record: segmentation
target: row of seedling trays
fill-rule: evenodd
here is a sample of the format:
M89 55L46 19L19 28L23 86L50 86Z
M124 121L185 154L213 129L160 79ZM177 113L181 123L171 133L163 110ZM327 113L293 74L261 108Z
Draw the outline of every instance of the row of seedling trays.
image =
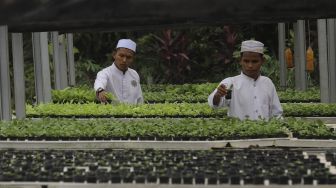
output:
M288 149L258 149L196 150L154 150L150 149L142 150L119 149L91 150L22 150L6 149L0 150L0 183L5 184L16 182L49 182L80 183L105 184L168 184L203 185L220 185L224 184L239 185L270 185L274 184L287 185L303 184L308 185L315 185L336 184L336 177L324 163L315 155L305 155L302 150ZM336 149L327 149L319 151L326 156L327 161L334 163L336 158Z

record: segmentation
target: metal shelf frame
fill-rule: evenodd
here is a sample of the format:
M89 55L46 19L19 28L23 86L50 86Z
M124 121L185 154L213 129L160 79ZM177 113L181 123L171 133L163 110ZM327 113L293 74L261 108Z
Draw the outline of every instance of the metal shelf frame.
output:
M286 138L266 138L264 139L255 139L233 140L205 141L151 141L123 140L99 141L95 140L89 141L23 141L0 141L0 149L72 149L152 149L193 150L202 150L226 148L228 147L235 148L264 147L293 147L316 148L336 148L336 140L324 140L308 139Z

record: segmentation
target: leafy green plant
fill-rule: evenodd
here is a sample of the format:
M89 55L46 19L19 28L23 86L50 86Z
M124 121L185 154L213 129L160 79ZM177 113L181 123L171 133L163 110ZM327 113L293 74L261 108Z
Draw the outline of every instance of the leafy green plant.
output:
M330 117L336 116L336 104L332 103L333 104L321 103L287 103L289 104L284 104L282 105L284 110L284 116L304 117L311 116L323 116L327 117L328 116L332 116Z
M94 90L86 85L82 85L84 86L76 87L69 87L62 90L52 90L52 97L53 103L77 103L82 104L92 102L96 102L96 103L100 102L96 99L96 94ZM112 95L112 93L107 93L108 97L108 100L111 104L112 100L114 103L116 100L115 96Z
M220 118L216 119L212 118L207 119L195 118L191 118L173 119L169 118L151 119L90 119L86 120L70 119L54 119L46 118L38 120L17 120L0 122L0 138L21 139L69 139L73 140L82 139L119 139L123 138L142 139L159 139L161 138L179 140L179 139L190 140L199 140L242 139L288 137L290 133L297 138L336 139L336 134L330 131L328 127L321 121L305 121L301 119L293 118L287 118L284 120L272 119L268 122L264 121L255 121L247 120L241 121L235 118Z
M71 119L52 119L30 120L16 120L9 122L0 122L0 138L10 138L14 139L18 138L35 139L78 139L87 138L91 139L96 138L104 139L123 138L149 138L192 139L208 139L212 140L221 139L263 138L270 137L287 137L287 133L283 126L281 121L275 121L271 124L261 121L246 121L242 122L235 118L213 119L185 118L187 119L138 119L134 120L102 119L81 120Z
M91 103L79 104L74 104L67 103L63 104L42 104L32 107L31 105L27 105L26 111L27 113L27 117L74 117L72 116L79 117L201 117L214 117L219 116L223 117L226 113L226 109L217 110L215 111L206 104L202 103L196 103L192 104L186 103L180 103L176 104L172 103L148 104L136 105L121 104L107 105Z
M142 85L143 92L144 98L146 103L164 103L185 102L189 103L206 102L209 95L213 90L217 87L218 83L204 83L202 84L194 84L172 85L156 84L146 85ZM52 90L53 100L54 103L64 103L68 102L73 103L89 103L95 101L95 94L92 88L84 85L79 87L67 88L63 90ZM281 102L320 102L320 91L316 88L311 88L306 91L297 91L293 89L288 88L288 89L277 91Z
M100 117L226 117L227 108L213 109L206 103L167 103L145 104L138 105L118 104L111 104L107 105L91 103L81 104L74 104L66 103L64 104L42 104L35 106L27 105L26 111L27 113L27 117ZM321 116L336 116L336 104L310 103L291 103L289 104L283 104L284 114L285 117L298 117Z
M331 131L330 130L321 120L313 121L305 121L301 119L293 118L288 118L285 126L292 132L294 137L308 139L314 138L329 139L335 139L335 133Z
M289 102L287 103L296 102L320 102L320 92L318 88L309 88L305 91L299 91L289 88L288 88L284 90L278 90L278 92L277 92L280 99L282 103Z
M104 68L104 67L93 60L91 59L87 59L83 57L79 57L79 58L76 62L75 67L76 65L76 80L78 85L90 85L94 82L97 72Z
M189 58L187 54L187 47L188 43L187 38L184 32L178 32L171 29L164 29L161 36L153 34L152 35L156 42L153 44L153 48L160 53L165 66L165 70L164 72L167 77L167 81L177 83L183 82L185 75L185 71L190 71Z

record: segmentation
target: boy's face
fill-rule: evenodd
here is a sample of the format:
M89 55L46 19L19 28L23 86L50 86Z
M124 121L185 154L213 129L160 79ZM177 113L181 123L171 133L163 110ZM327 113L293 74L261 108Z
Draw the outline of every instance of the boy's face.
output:
M243 52L241 55L240 64L242 68L243 73L248 76L252 78L257 79L260 74L260 71L261 67L264 62L264 58L263 58L262 54L261 54L254 52Z
M125 72L132 63L134 59L134 55L135 55L133 51L129 49L125 48L118 48L114 54L113 55L115 61L115 65L116 65L118 69L124 72Z

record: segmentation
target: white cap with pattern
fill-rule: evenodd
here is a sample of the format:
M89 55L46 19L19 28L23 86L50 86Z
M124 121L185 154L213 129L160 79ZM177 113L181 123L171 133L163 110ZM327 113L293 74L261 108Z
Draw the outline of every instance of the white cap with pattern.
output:
M121 39L117 42L119 43L117 44L116 48L126 48L131 50L135 52L136 52L136 43L133 41L129 39Z
M264 44L258 41L254 40L246 40L248 41L243 41L241 45L241 52L254 52L262 54L264 54Z

